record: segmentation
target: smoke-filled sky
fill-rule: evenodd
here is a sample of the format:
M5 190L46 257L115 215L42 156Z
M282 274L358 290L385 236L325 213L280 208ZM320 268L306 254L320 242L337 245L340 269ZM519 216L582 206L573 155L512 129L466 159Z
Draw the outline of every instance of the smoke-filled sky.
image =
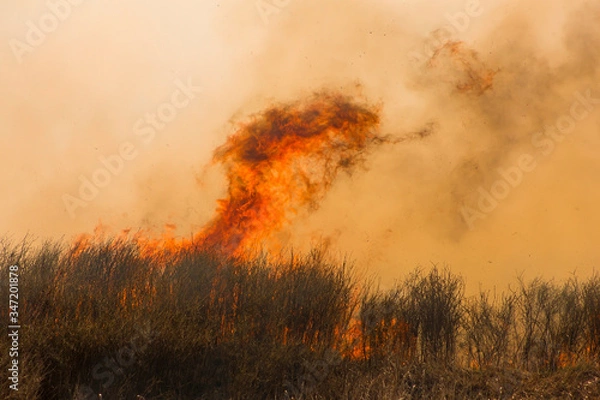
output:
M38 238L70 238L82 232L91 232L100 221L111 229L146 228L161 230L166 223L176 224L179 235L191 235L213 217L217 199L226 193L226 182L219 166L209 166L213 152L247 117L271 105L303 98L316 91L329 89L381 108L380 134L401 137L425 130L431 133L420 139L380 146L368 156L365 167L350 176L341 175L316 211L300 213L278 237L288 245L303 249L325 239L335 254L348 255L368 275L377 276L385 287L417 266L446 265L465 276L470 287L504 285L524 271L525 276L567 277L574 271L584 277L600 266L600 185L600 3L589 0L468 1L334 0L311 2L297 0L195 1L130 0L116 4L94 0L4 1L0 6L0 106L1 185L0 233L17 241L28 233Z

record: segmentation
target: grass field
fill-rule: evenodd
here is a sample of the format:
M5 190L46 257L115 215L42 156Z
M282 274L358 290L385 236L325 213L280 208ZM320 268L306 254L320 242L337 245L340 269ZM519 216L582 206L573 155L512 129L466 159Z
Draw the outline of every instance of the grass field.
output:
M261 255L248 259L230 259L196 248L151 254L141 251L135 240L109 239L93 243L66 244L57 242L41 244L1 242L0 251L1 298L8 299L9 265L19 265L20 371L18 392L10 391L6 378L0 388L0 398L58 399L112 399L248 399L503 399L600 398L600 277L564 282L518 280L500 296L484 292L471 298L464 295L464 280L447 269L413 270L390 291L381 291L358 279L347 262L331 260L323 252L275 257ZM8 371L10 342L5 338L1 343L0 361L4 371ZM8 321L8 307L1 308L2 321Z

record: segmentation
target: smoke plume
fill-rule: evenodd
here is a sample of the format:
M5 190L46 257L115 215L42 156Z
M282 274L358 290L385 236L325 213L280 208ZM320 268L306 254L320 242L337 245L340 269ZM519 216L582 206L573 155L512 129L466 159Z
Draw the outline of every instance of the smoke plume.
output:
M0 6L1 47L0 82L5 94L0 100L3 195L0 199L1 232L17 239L29 232L37 237L66 237L93 230L100 222L113 229L140 228L162 232L164 224L175 224L177 236L192 237L204 230L207 242L215 241L225 219L235 216L232 193L247 198L251 181L234 179L246 173L262 174L272 180L278 172L266 166L251 170L243 161L243 148L253 147L251 130L269 135L271 118L305 118L315 106L331 127L339 117L330 115L339 102L310 97L316 92L340 98L360 115L377 115L377 122L350 129L366 142L342 135L342 146L357 146L361 168L352 174L340 174L349 153L330 147L339 141L324 141L303 156L286 156L286 183L289 197L316 184L319 190L295 203L285 199L284 213L268 222L281 246L305 249L324 240L388 284L416 265L445 264L467 277L468 284L492 285L512 280L520 272L565 278L572 270L585 277L600 261L596 240L600 231L599 197L600 103L600 5L587 0L515 1L352 1L330 0L318 2L196 2L180 0L169 3L136 0L123 5L86 2L57 11L43 2L25 2ZM251 234L250 247L262 236L262 227L239 220L238 226ZM272 215L276 191L251 212ZM377 136L392 142L414 137L401 145L369 146ZM302 180L303 165L314 165L318 173ZM57 27L47 26L49 14L57 15ZM318 125L318 137L336 132ZM314 155L320 152L331 158L329 165ZM226 245L236 249L240 239L230 238Z

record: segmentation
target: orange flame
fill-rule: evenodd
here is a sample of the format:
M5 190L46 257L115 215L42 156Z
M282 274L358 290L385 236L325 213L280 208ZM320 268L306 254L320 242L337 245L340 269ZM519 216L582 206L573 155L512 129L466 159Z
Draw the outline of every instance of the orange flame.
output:
M225 255L239 257L266 246L272 250L278 243L273 242L272 235L286 227L298 212L315 210L340 172L352 173L354 168L362 164L368 151L378 144L394 143L423 138L431 133L431 127L393 139L379 135L376 130L380 122L378 106L357 103L348 97L337 93L320 92L304 100L271 107L251 118L249 122L243 124L214 153L212 162L224 165L228 184L228 196L219 200L216 215L207 225L189 239L180 239L175 236L175 225L167 224L162 236L158 237L145 230L132 235L142 255L151 257L171 254L180 250L195 247L217 251ZM102 242L107 230L100 223L93 235L83 235L75 241L75 251L92 243ZM124 230L117 238L131 239L130 230Z
M477 53L473 50L465 48L462 42L453 41L446 43L435 51L428 63L428 68L439 67L442 72L449 70L455 70L456 74L451 74L453 81L455 76L461 76L463 80L456 82L452 82L460 93L481 95L487 91L492 89L494 79L498 71L488 68L479 58ZM442 82L445 79L441 78Z
M361 162L366 151L373 145L387 140L372 132L379 122L377 108L360 105L341 95L320 93L306 101L273 107L254 117L215 151L213 162L224 164L229 185L228 197L219 201L216 216L194 239L204 247L222 250L225 254L238 255L264 245L270 235L288 224L291 216L303 209L315 209L340 172L351 172L353 167Z

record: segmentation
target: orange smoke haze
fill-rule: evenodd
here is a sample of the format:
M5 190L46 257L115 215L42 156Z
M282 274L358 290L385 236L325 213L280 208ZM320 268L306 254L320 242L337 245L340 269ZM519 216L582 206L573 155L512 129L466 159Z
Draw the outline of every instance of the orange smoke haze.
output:
M271 107L250 118L249 122L241 123L237 131L229 137L226 143L215 150L212 163L224 165L228 184L227 197L218 201L216 216L194 235L192 240L175 238L176 225L166 224L161 237L149 232L139 231L132 235L129 228L118 234L124 238L133 238L144 253L168 252L192 246L197 246L231 256L241 257L262 250L281 250L283 244L274 239L273 235L290 224L292 218L302 211L315 211L341 171L351 175L355 168L364 165L365 157L376 145L398 143L428 136L431 132L429 128L397 138L383 137L376 132L380 121L378 107L359 103L338 93L320 92L305 100ZM109 227L99 224L92 235L84 234L76 240L76 247L103 240L111 233Z
M520 274L564 278L574 271L584 278L600 265L597 239L600 235L600 156L600 5L590 0L451 0L445 1L341 0L274 2L267 14L252 1L215 2L135 0L119 3L82 2L71 9L52 32L43 33L17 58L10 45L36 36L27 29L49 19L47 2L27 0L0 4L0 87L0 148L4 149L0 174L0 234L18 240L28 233L39 238L71 238L94 229L100 222L111 231L142 231L150 249L190 242L223 247L227 252L282 247L304 250L323 240L388 285L418 265L445 264L466 277L469 288L503 286ZM65 195L80 199L73 216L64 204ZM95 182L100 184L81 197L82 182ZM409 139L404 145L380 145Z

